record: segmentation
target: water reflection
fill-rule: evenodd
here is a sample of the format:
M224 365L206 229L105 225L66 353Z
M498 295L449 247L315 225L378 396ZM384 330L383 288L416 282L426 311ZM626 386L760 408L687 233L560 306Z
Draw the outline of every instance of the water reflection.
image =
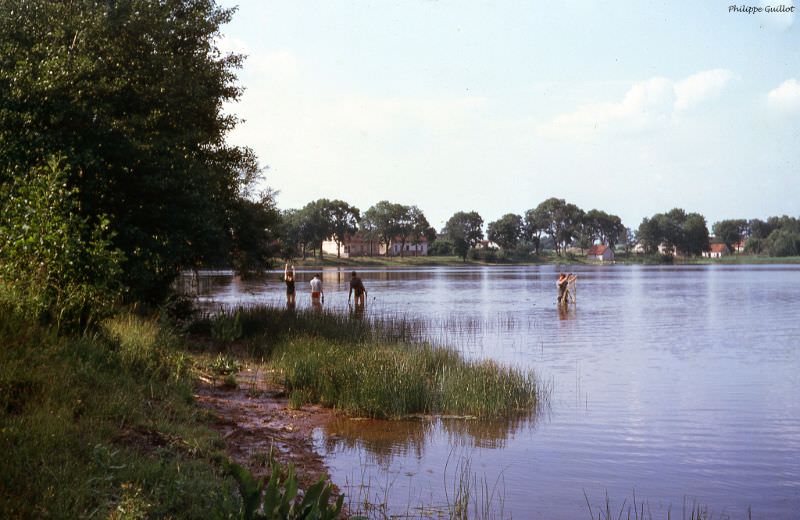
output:
M344 450L359 451L364 450L376 463L389 467L395 458L413 457L419 459L424 457L427 445L436 435L444 435L448 440L449 445L467 448L503 449L509 440L523 430L529 431L535 427L538 414L503 419L489 420L482 420L459 418L425 418L410 420L378 420L341 418L333 421L324 428L324 448L328 453L340 452Z
M463 421L345 422L320 432L319 447L337 484L394 480L414 474L414 482L394 488L399 512L422 490L439 502L443 493L443 470L453 446L465 446L475 460L474 468L492 479L502 472L505 483L505 509L518 518L577 518L586 514L582 488L592 496L629 497L632 488L647 501L679 507L685 496L741 519L749 506L763 518L792 518L800 508L800 338L800 266L576 266L560 269L579 273L579 300L566 308L556 306L556 267L527 267L383 269L358 269L371 298L366 310L347 305L349 269L323 269L327 309L348 314L355 319L406 319L409 325L405 333L455 347L470 359L490 359L522 368L533 368L541 379L553 383L552 406L546 421L534 418L507 422ZM284 307L285 299L279 273L272 273L260 280L241 280L226 272L180 280L208 307L264 304ZM297 310L310 309L309 281L313 272L298 270Z

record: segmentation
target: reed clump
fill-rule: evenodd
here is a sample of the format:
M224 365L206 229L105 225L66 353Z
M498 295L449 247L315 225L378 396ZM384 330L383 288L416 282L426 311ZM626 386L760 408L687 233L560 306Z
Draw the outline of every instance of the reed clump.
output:
M243 339L249 343L254 354L261 355L276 369L282 383L290 393L292 404L317 403L354 415L376 418L396 418L414 415L451 415L494 418L533 413L542 395L534 373L500 365L492 361L467 360L458 351L423 341L424 323L396 316L372 319L327 311L296 311L266 307L253 307L209 318L209 328L214 326L214 320L236 320L242 324Z

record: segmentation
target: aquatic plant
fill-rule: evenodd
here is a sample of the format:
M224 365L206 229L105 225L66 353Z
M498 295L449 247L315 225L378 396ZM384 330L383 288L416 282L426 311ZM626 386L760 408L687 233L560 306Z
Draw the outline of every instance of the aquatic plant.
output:
M276 462L271 450L267 458L270 474L269 480L255 478L250 471L233 462L228 464L228 470L237 482L243 501L243 520L333 520L341 513L344 497L340 495L333 504L329 504L333 489L331 484L323 478L303 492L299 488L293 464L290 463L285 467Z

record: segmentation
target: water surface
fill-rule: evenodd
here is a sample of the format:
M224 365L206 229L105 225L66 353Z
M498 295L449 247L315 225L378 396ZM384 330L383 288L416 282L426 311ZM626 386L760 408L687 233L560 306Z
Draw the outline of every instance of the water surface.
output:
M751 506L755 518L797 518L800 513L800 325L800 266L584 266L572 268L579 274L577 304L561 311L556 304L555 268L551 266L358 270L369 291L367 314L405 316L425 320L429 337L456 347L469 357L488 358L534 370L551 388L550 407L533 419L507 421L475 421L453 420L395 422L339 420L315 434L315 444L329 466L333 480L352 496L369 495L372 500L387 502L390 512L403 513L421 503L442 504L453 497L453 482L465 464L498 495L491 500L492 507L516 518L584 518L589 516L584 491L595 506L604 501L606 492L617 511L623 500L645 501L655 518L665 518L669 506L675 519L685 503L700 502L719 515L743 519ZM224 272L200 278L201 299L227 305L286 302L278 272L265 280L243 281ZM323 274L327 308L346 310L348 271L328 268ZM310 306L309 273L298 272L298 307Z

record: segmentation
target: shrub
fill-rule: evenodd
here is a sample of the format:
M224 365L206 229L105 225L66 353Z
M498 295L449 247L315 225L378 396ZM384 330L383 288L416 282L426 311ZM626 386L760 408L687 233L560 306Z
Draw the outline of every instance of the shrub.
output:
M0 212L4 216L0 222L0 280L21 311L42 321L56 322L57 327L74 326L87 327L109 310L121 290L117 282L123 255L110 244L109 219L102 217L94 223L78 215L77 190L67 185L67 170L60 165L60 159L51 158L46 164L16 178L2 189L0 196Z

